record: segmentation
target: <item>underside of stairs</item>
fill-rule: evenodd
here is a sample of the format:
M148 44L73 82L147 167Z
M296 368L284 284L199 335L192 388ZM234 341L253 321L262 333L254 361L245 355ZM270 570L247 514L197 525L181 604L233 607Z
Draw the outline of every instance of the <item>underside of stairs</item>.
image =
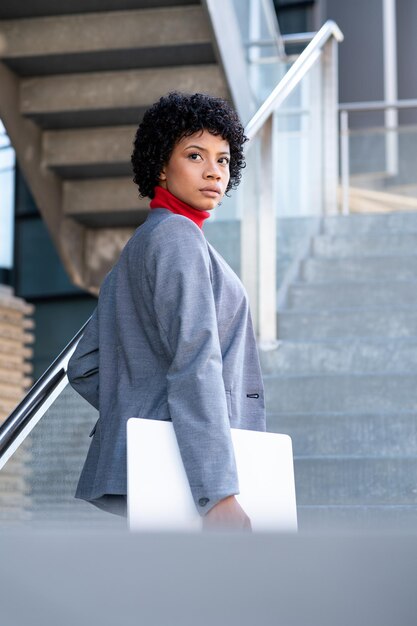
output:
M323 218L319 235L312 238L309 255L300 262L298 276L288 288L286 300L278 312L279 346L277 350L261 354L265 382L269 431L288 433L292 437L295 457L296 486L300 529L352 528L357 529L415 529L417 518L417 213L391 214Z
M134 134L146 108L162 95L170 91L203 92L230 98L223 70L217 60L209 15L200 0L71 0L61 3L44 0L20 3L5 0L0 5L0 115L16 151L17 159L66 269L73 283L96 294L104 276L113 264L133 230L147 218L148 200L140 199L131 174L130 159Z

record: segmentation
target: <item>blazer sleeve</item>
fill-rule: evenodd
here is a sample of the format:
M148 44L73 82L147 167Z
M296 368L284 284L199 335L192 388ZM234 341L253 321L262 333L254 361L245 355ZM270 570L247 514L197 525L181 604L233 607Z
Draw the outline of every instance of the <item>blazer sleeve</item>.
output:
M168 405L182 458L196 507L200 514L205 515L220 499L239 493L238 479L231 436L226 396L222 374L222 361L215 304L211 280L209 255L204 235L197 226L186 217L176 215L160 223L151 234L145 257L146 274L153 296L153 308L162 343L170 361L167 377L167 389Z
M99 410L99 355L98 332L98 323L97 306L75 350L68 363L67 374L69 382L73 388L93 406Z

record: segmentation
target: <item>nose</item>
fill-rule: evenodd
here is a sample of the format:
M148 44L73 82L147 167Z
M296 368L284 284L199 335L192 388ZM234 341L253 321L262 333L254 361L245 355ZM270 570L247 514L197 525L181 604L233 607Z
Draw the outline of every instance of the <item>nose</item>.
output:
M207 166L204 173L205 178L210 179L214 179L219 180L221 177L221 170L217 160L208 160L207 162Z

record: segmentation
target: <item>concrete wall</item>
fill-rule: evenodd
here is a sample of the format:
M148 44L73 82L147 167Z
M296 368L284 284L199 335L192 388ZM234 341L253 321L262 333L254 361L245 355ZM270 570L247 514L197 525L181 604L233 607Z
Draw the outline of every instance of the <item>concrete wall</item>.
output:
M339 48L339 64L340 80L339 97L341 102L384 100L383 53L383 0L318 0L318 11L320 24L329 18L336 21L345 35L345 40ZM396 0L398 96L399 99L417 98L417 66L415 62L417 54L417 2L413 0ZM417 123L417 110L404 112L400 114L400 123ZM371 120L382 121L382 115L364 116L355 116L356 125L365 125Z
M383 73L382 6L382 0L324 0L319 0L320 10L322 21L329 19L335 20L345 35L345 39L339 48L339 69L340 77L339 98L341 102L365 101L370 100L382 100L384 96Z
M398 97L401 99L417 99L417 66L416 62L417 52L417 2L414 0L397 0L397 37L398 59ZM417 110L401 112L400 117L401 123L417 123Z

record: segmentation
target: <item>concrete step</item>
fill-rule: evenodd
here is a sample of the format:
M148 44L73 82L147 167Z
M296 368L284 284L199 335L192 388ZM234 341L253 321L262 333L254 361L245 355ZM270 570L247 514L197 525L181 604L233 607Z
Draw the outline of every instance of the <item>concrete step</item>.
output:
M356 375L345 375L287 376L280 377L274 376L264 376L267 411L276 413L288 414L332 412L369 413L407 411L417 411L417 375Z
M22 76L70 73L190 64L215 63L215 57L212 44L209 20L202 7L198 5L105 12L73 15L38 17L1 21L0 26L0 35L5 43L2 59L13 71Z
M307 282L329 282L380 281L412 281L417 279L417 254L413 255L393 257L357 258L353 257L329 259L312 257L302 263L300 277Z
M397 412L372 414L347 413L330 413L286 415L267 414L267 432L273 432L287 434L292 438L294 454L298 457L303 456L316 456L327 457L338 456L391 457L413 456L417 458L417 412L401 413Z
M60 3L53 0L36 0L36 2L26 2L18 3L13 0L2 0L0 7L0 19L10 19L40 16L60 15L95 12L99 9L102 11L112 11L142 8L163 7L174 6L179 4L186 5L199 4L199 0L99 0L70 0L70 2Z
M44 479L46 475L51 475L56 481L61 480L62 476L66 478L72 473L75 477L81 469L88 449L88 445L91 441L88 436L88 432L83 438L86 445L80 450L78 450L76 441L73 446L69 445L63 446L62 441L57 444L54 440L50 441L40 449L37 458L29 466L31 473L27 478L33 482Z
M357 308L391 308L397 306L415 308L417 304L417 281L404 281L390 282L378 281L380 282L328 283L311 283L307 284L301 283L292 283L287 296L286 308L306 310L321 310Z
M20 93L21 112L43 128L50 129L137 124L146 108L160 97L161 93L165 93L171 90L186 91L199 91L227 97L227 90L221 69L216 65L206 65L159 68L156 72L155 68L127 70L114 72L109 71L40 77L22 79Z
M265 375L338 374L357 373L402 374L417 373L417 338L408 339L368 339L344 341L301 342L281 341L277 349L259 352L262 370Z
M132 182L132 177L103 178L86 180L73 180L65 181L63 185L63 211L66 216L74 219L83 225L94 228L130 227L136 227L145 221L149 211L149 199L139 198L137 188Z
M295 458L295 481L298 506L313 505L341 505L345 506L356 505L417 505L417 458L361 458L340 457L336 458Z
M314 238L313 243L313 254L316 256L334 259L338 258L355 257L388 257L392 256L397 257L403 255L415 255L417 248L417 233L383 234L377 235L365 235L357 234L350 236L342 236L322 235Z
M352 215L346 216L333 216L325 217L322 223L324 233L330 235L352 235L356 237L358 235L386 235L390 233L409 233L414 231L417 235L417 213L409 212L395 212L397 213L375 214Z
M19 508L23 508L30 505L31 500L29 496L24 492L19 491L8 493L3 493L0 488L0 511L7 509Z
M377 309L359 309L323 310L319 312L299 311L281 311L277 318L279 338L284 340L305 341L352 339L365 338L417 338L417 310L396 308L391 310Z
M36 509L41 511L43 510L58 508L62 509L68 506L68 511L70 511L75 498L74 496L76 488L76 484L68 487L67 484L62 491L57 490L38 490L30 493L31 501L30 509L34 511Z
M34 502L49 502L53 504L60 502L65 502L73 500L76 490L78 479L71 480L73 481L54 483L51 480L49 485L46 483L37 483L33 485L31 489L27 492Z
M405 532L409 531L414 532L417 525L417 505L378 505L372 506L352 505L348 506L340 505L297 506L298 527L299 532L310 531L326 532L331 531L352 531L357 532L362 531Z
M4 528L4 523L10 522L8 523L18 524L25 521L30 521L31 517L30 513L26 512L22 507L12 507L14 508L0 509L0 521L2 525L2 528Z
M75 129L59 131L45 131L43 135L43 162L45 166L53 170L63 179L91 179L103 177L130 177L130 184L132 184L131 175L131 157L133 141L136 130L136 126L118 126L111 127L88 129Z

